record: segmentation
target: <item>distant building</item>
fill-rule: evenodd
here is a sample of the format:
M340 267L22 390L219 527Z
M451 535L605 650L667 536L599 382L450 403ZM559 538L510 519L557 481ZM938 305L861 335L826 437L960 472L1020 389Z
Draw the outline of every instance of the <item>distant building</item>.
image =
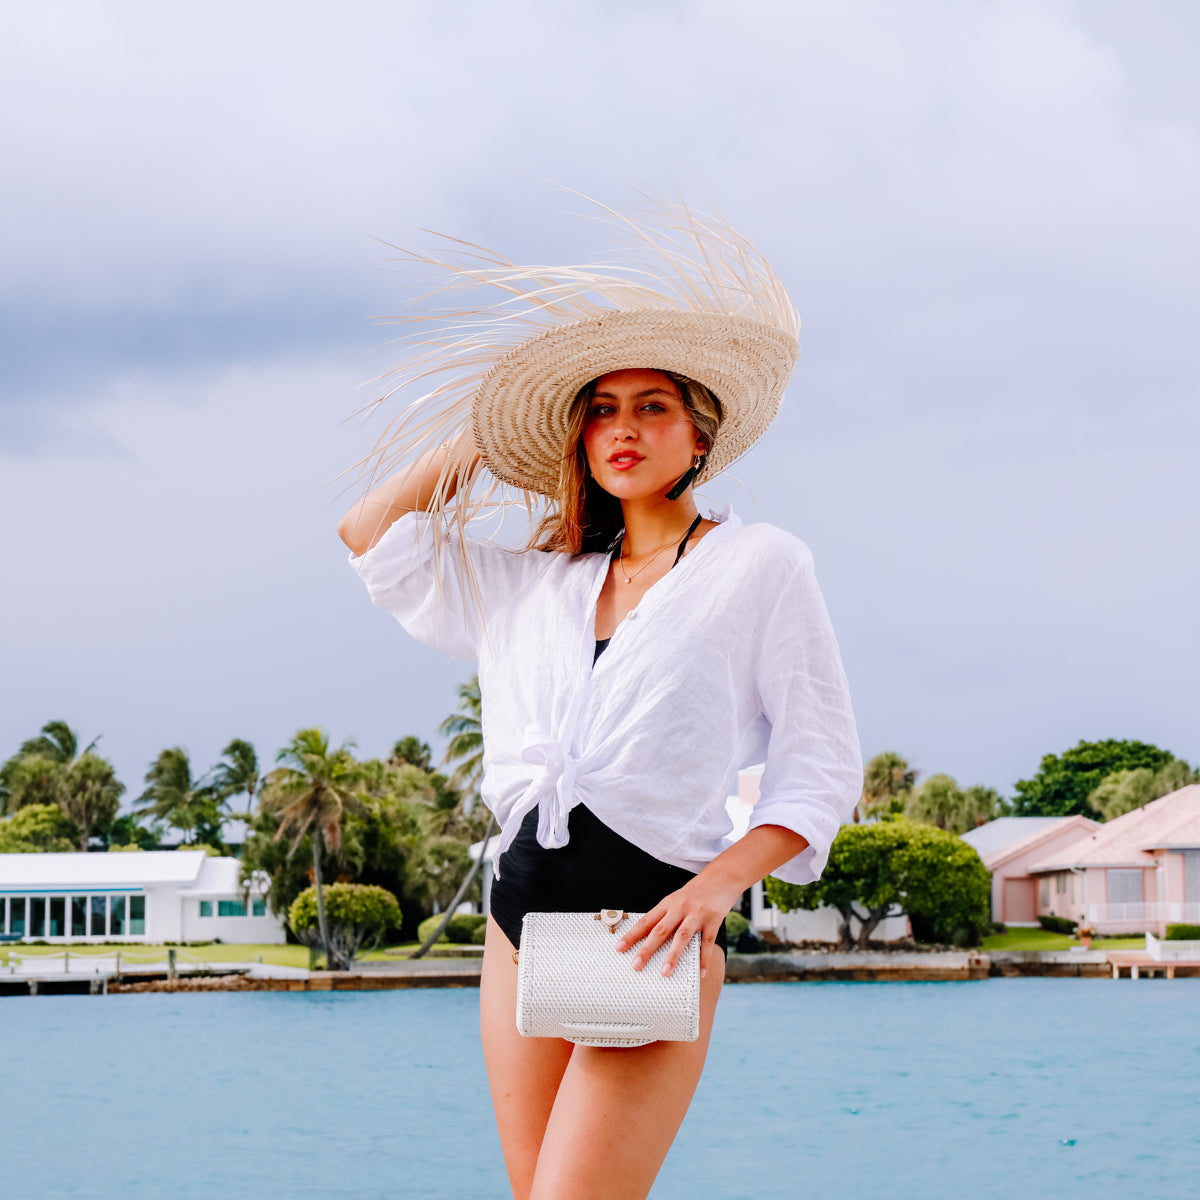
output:
M62 944L112 941L152 943L219 940L228 943L283 943L286 939L283 923L266 909L267 879L256 877L247 893L239 884L240 862L234 858L208 856L203 850L130 852L0 854L0 932L9 940L41 940Z
M1031 863L1070 844L1100 827L1098 823L1082 816L1064 817L1002 817L964 833L961 838L976 850L992 877L992 920L1012 926L1038 926L1038 880L1029 872Z
M1200 923L1200 784L1192 784L1074 838L1066 844L1036 856L1029 864L1028 872L1037 882L1037 914L1053 914L1088 924L1098 933L1113 934L1151 932L1161 934L1168 923Z

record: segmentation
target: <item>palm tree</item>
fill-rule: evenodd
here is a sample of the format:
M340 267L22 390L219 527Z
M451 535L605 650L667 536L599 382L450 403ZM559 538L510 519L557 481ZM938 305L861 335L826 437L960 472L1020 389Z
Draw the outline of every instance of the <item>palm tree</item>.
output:
M458 688L460 711L444 720L439 727L439 733L450 738L443 761L444 763L459 762L450 781L451 786L464 792L470 803L478 796L483 764L482 706L478 675Z
M39 736L25 741L18 750L18 755L24 757L42 757L67 766L93 751L99 740L99 735L80 754L78 737L65 721L51 721L43 726Z
M343 817L346 811L362 812L365 807L355 794L360 768L350 752L353 742L348 740L331 752L327 735L319 728L301 729L276 757L282 768L273 773L271 790L260 803L275 812L279 820L276 841L287 833L292 836L289 858L308 834L312 837L313 877L317 895L318 925L328 969L346 969L350 966L334 956L327 930L320 864L320 843L324 843L327 852L335 854L341 846Z
M918 772L909 768L907 761L896 752L886 751L875 755L864 767L864 783L859 805L868 816L886 813L898 807L903 809L903 803L912 791ZM856 806L854 818L857 823L859 812Z
M116 818L125 785L117 779L112 764L88 750L75 762L68 767L58 803L65 816L80 829L80 851L87 852L91 838L97 829L106 829Z
M461 882L455 895L447 906L442 919L422 944L411 956L415 959L424 956L430 948L441 936L458 907L480 867L485 856L487 845L496 827L495 816L489 812L489 820L486 828L478 857L471 860L471 866Z
M396 742L389 757L388 762L393 765L411 764L423 770L429 770L431 765L431 749L427 743L412 735L407 735Z
M256 752L252 744L242 739L233 739L222 752L222 758L211 773L211 785L219 803L227 803L232 796L245 794L247 798L246 811L231 814L247 822L253 815L254 798L260 782Z
M479 795L483 766L482 705L479 682L477 674L458 689L460 712L444 720L439 727L439 733L451 736L443 761L448 764L456 760L459 764L451 778L451 786L462 790L464 815L469 815L475 801ZM446 909L443 919L411 957L416 958L423 956L441 935L481 866L488 842L495 827L495 816L489 812L479 856L474 859L457 892Z
M7 815L28 803L59 802L60 784L66 773L83 757L92 753L99 739L94 739L80 754L78 737L65 721L50 721L43 726L38 736L24 741L16 753L0 766L0 815ZM44 765L42 770L20 770L21 765L28 767L34 759Z
M194 841L200 828L207 825L210 837L220 824L218 804L210 784L204 778L193 778L188 752L180 746L163 750L148 769L145 778L146 787L139 799L144 805L135 811L135 815L153 814L184 834L187 842Z
M49 721L38 736L24 741L16 753L0 767L0 815L34 803L55 803L80 831L80 851L86 851L93 833L111 824L117 813L124 785L117 780L112 764L95 753L98 737L81 750L79 738L65 721Z

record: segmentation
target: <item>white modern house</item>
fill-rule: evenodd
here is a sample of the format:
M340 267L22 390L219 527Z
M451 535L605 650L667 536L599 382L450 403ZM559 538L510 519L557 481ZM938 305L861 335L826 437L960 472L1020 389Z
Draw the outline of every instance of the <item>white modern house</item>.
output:
M66 944L110 941L158 943L219 940L228 943L282 943L286 940L283 922L269 913L264 899L268 880L255 878L248 891L239 884L240 861L234 858L209 856L203 850L129 852L0 854L0 933L7 940L45 941Z

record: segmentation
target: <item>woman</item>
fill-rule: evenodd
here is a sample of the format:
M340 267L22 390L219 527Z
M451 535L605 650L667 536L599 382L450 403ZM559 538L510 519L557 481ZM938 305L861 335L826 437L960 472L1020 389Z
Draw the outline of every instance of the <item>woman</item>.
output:
M443 337L413 373L448 364L470 344L477 374L462 380L439 428L460 427L350 509L338 529L375 602L395 613L412 635L479 663L485 746L483 797L502 824L480 990L483 1048L506 1165L515 1197L627 1200L646 1196L686 1112L701 1072L724 973L723 919L746 889L769 872L798 883L817 878L838 825L851 812L862 782L857 740L837 650L804 544L770 525L742 526L730 512L702 520L691 488L745 450L773 417L797 352L795 316L770 268L726 224L665 205L634 224L669 264L651 289L645 267L582 274L578 268L451 267L457 275L519 291L535 327L480 354L477 323L459 339ZM616 1050L519 1035L514 1024L521 917L528 911L587 911L614 904L647 914L614 942L636 971L663 945L667 975L695 933L701 934L701 1028L699 1040ZM529 549L519 553L464 536L472 489L484 468L503 481L552 501ZM730 846L725 801L742 766L764 761L763 787L747 834Z

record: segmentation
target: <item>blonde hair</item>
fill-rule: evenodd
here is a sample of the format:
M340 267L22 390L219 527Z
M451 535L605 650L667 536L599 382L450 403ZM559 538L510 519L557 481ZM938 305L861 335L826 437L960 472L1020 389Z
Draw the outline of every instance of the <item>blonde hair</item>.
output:
M557 491L529 543L528 549L575 554L606 550L623 530L624 522L620 501L603 489L590 474L583 439L583 432L598 380L592 380L577 392L569 411ZM661 371L678 387L681 399L696 432L706 442L705 460L714 443L722 417L722 408L718 399L706 386L684 375L669 371Z

